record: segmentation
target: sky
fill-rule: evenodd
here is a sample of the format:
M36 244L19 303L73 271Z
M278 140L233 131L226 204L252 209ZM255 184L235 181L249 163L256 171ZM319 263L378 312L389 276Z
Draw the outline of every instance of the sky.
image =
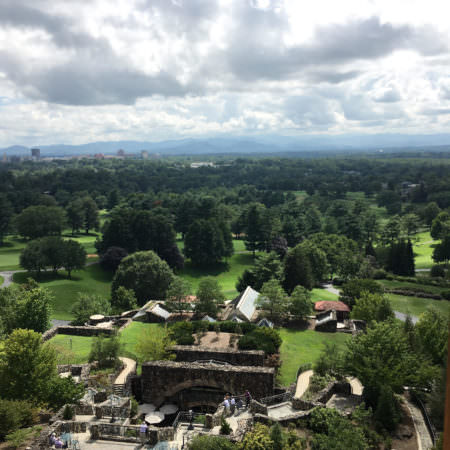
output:
M450 4L445 0L87 0L0 0L0 146L14 145L79 144L96 141L130 140L155 141L190 137L328 134L422 133L432 134L450 131Z

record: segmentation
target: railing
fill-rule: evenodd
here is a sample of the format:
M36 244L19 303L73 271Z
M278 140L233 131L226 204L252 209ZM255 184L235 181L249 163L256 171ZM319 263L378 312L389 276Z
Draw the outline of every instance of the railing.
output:
M186 411L180 411L177 415L172 425L174 429L176 429L180 423L186 423L190 424L192 421L192 424L204 424L201 422L196 422L196 418L197 419L201 416L205 417L205 414L201 413L197 413Z
M437 439L437 438L434 427L423 403L416 393L412 390L410 391L412 400L414 401L421 411L422 414L424 418L425 423L430 434L433 444L434 445Z
M263 398L259 400L259 402L267 406L269 406L280 403L286 402L292 400L293 395L292 392L286 392L284 393L275 395Z

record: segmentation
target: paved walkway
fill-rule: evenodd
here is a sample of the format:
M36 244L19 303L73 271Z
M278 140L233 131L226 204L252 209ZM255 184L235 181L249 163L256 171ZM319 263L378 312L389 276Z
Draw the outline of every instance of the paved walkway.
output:
M419 408L405 397L404 396L405 403L409 410L413 421L416 432L417 438L418 450L430 450L433 446L432 440L422 414Z
M301 373L297 380L296 392L295 393L295 398L301 398L304 394L308 388L311 376L313 375L313 370L308 370L306 371Z
M354 377L347 377L347 380L350 384L352 390L352 394L362 396L363 392L363 386L359 379L358 379Z
M1 287L7 287L11 285L13 281L12 279L14 274L15 273L19 271L2 271L0 274L4 279L3 283L0 286Z
M126 380L128 375L136 370L136 363L137 362L132 359L124 357L120 357L119 359L124 363L124 368L118 376L115 381L114 384L118 385L119 384L124 384Z

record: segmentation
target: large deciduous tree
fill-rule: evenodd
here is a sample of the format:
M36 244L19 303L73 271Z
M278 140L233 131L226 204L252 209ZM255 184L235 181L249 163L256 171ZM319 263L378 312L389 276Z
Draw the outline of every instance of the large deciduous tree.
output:
M111 305L109 301L105 298L95 295L84 293L78 293L78 300L73 304L71 312L76 318L72 321L76 325L83 325L89 320L90 316L96 314L100 314L107 315L111 313Z
M363 320L369 323L376 321L379 322L395 318L394 317L394 313L389 301L385 296L378 294L373 294L363 290L359 298L356 299L351 315L353 319Z
M15 219L15 226L18 233L22 236L29 239L33 239L49 235L60 235L66 223L66 217L65 212L62 208L55 206L43 206L31 206L23 210Z
M313 289L314 281L310 261L308 256L304 249L299 245L298 245L292 249L290 249L285 258L284 263L284 278L283 285L285 290L290 294L298 284L309 290Z
M196 312L200 314L207 314L213 317L217 315L218 303L222 302L225 298L221 288L216 278L208 276L210 277L205 277L200 280L196 294L198 301L196 305Z
M312 309L311 294L307 289L302 286L296 286L293 291L289 299L288 306L288 311L294 318L298 319L303 320L312 313Z
M155 299L165 299L167 291L174 277L173 273L168 264L164 261L153 251L137 252L123 259L118 268L113 279L112 286L112 292L114 292L121 286L134 291L139 305L144 305L148 300Z
M193 264L197 266L205 266L218 263L225 257L230 257L233 253L233 248L231 232L227 224L223 221L215 219L201 219L196 221L190 226L185 238L185 243L184 252L186 257L190 258Z
M278 319L286 312L288 304L287 301L287 296L281 285L279 281L274 279L271 279L263 284L261 290L260 295L257 300L257 304L264 310L266 311L271 319L276 320Z
M0 194L0 245L4 244L3 243L3 239L9 228L10 222L13 212L12 205L4 194Z

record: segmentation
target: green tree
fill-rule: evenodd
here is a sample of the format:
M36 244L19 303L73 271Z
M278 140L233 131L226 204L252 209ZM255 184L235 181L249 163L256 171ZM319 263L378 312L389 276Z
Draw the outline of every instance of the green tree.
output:
M341 289L340 294L339 300L345 303L352 308L356 301L356 299L360 298L363 294L365 292L372 294L383 294L383 287L377 282L371 279L354 279L347 282L343 284Z
M74 324L79 325L84 325L89 319L91 315L98 314L108 315L111 311L111 306L108 300L97 295L90 294L84 293L78 293L78 300L74 303L71 311L75 318L73 321Z
M90 229L98 229L99 225L99 219L98 208L96 202L92 198L88 196L82 200L83 222L86 234L88 234Z
M324 280L328 274L329 270L327 258L326 253L315 244L309 240L305 240L299 245L307 256L309 260L311 268L311 271L314 281L317 282Z
M76 241L72 240L67 240L63 242L63 256L62 265L68 273L68 278L71 279L71 274L73 270L80 270L84 268L86 263L86 252L84 248L81 244Z
M399 216L395 215L390 218L383 228L381 235L381 240L383 244L387 245L391 244L395 242L400 238L401 234L401 220Z
M351 315L353 319L363 320L369 323L374 321L379 322L388 320L394 318L394 313L389 301L385 296L364 291L359 298L356 299Z
M308 256L304 250L300 245L298 245L292 249L290 249L285 258L284 265L284 277L283 288L290 294L297 285L301 285L310 291L315 283L312 274L311 265Z
M224 221L220 221L214 218L209 219L200 219L193 222L185 236L185 243L184 252L186 257L190 258L193 264L197 266L204 266L216 264L221 261L225 257L230 257L233 253L233 248L231 232L228 225Z
M42 238L38 241L40 246L40 251L44 257L45 265L52 268L55 274L59 268L63 266L64 259L65 253L65 241L59 236L49 236Z
M273 447L272 445L273 450L283 450L284 448L284 444L283 433L280 425L277 421L270 429L270 438L273 442Z
M89 362L97 361L100 368L115 367L118 365L119 361L120 342L117 336L107 337L100 335L93 339L90 353L89 358Z
M427 226L431 227L433 221L441 211L439 207L436 202L429 202L423 209L421 212L421 216L425 222Z
M440 239L444 236L450 234L450 214L445 211L441 211L435 218L432 222L430 233L433 239Z
M173 305L175 310L180 311L184 310L184 305L183 300L192 292L192 287L188 281L180 277L175 276L171 283L167 292L167 301Z
M449 262L450 258L450 234L443 236L442 241L438 244L435 247L433 251L432 257L435 262L443 262L447 264Z
M382 385L380 388L380 392L379 397L377 401L377 407L374 414L374 417L377 422L381 423L384 428L389 431L394 431L400 420L400 409L397 401L391 388L387 386Z
M196 305L196 312L202 314L207 314L213 317L215 317L217 313L218 303L222 302L225 298L220 286L216 278L208 276L203 278L200 280L196 294L198 301Z
M20 255L20 265L25 269L31 272L35 272L37 277L39 277L42 270L45 270L47 263L46 257L42 251L41 241L39 239L29 242L26 246L22 251Z
M278 280L272 279L262 285L260 294L257 300L257 303L259 307L268 312L269 317L274 320L278 320L282 316L286 310L288 305L288 300L287 296Z
M410 353L408 342L400 325L392 322L377 322L363 334L358 335L347 343L347 350L345 354L345 365L348 373L358 378L365 387L364 394L369 405L375 406L379 395L381 386L389 387L394 392L401 392L404 386L413 380L415 372L419 370L417 361Z
M56 367L56 356L54 350L48 345L42 343L41 334L30 330L16 329L10 335L4 342L4 348L0 358L0 386L3 397L9 399L40 401L46 401L49 394L50 383L57 376Z
M111 305L114 312L119 313L125 311L129 311L137 308L137 302L135 294L133 290L127 289L121 285L117 290L112 293L111 300Z
M281 280L283 273L283 266L278 256L274 251L269 253L266 253L256 256L253 267L245 270L241 276L240 276L236 285L237 292L242 292L249 286L258 291L262 288L263 284L273 278L279 280Z
M47 330L50 326L51 305L52 297L47 289L43 288L35 288L31 290L22 289L21 292L20 298L15 305L15 313L14 328L29 329L41 333Z
M296 286L293 291L289 299L288 305L288 309L289 313L293 315L297 319L303 320L312 313L312 308L311 295L309 291L302 286Z
M159 327L155 329L146 329L140 336L136 348L137 353L141 362L149 361L170 360L175 359L175 356L171 350L171 347L176 344L172 339L166 327L163 328Z
M0 247L3 243L3 239L9 228L9 227L13 212L12 205L4 194L0 194Z
M15 227L20 235L29 239L34 239L49 235L57 235L61 234L66 222L65 212L62 208L54 206L43 206L31 206L25 209L15 217Z
M79 229L83 226L84 222L84 217L83 204L82 200L78 198L72 201L67 205L66 210L67 219L68 223L72 229L72 235L79 231Z
M245 242L246 249L252 251L254 257L255 255L255 251L265 249L267 239L267 235L265 234L264 219L266 209L264 205L257 203L251 203L244 212L244 216Z
M167 263L159 258L155 252L151 251L145 251L141 252L137 252L124 258L121 262L114 276L112 284L112 294L121 286L134 291L139 305L143 305L151 299L165 299L169 287L174 277L173 273Z
M100 264L103 269L108 270L112 272L116 271L122 259L128 256L128 252L124 248L118 247L108 247L105 252L101 256L100 260Z
M449 319L434 308L430 308L420 315L419 320L415 325L414 330L423 353L431 357L434 364L444 365L447 349L447 341L449 326Z
M408 213L410 214L406 214L401 218L401 222L402 228L407 239L411 239L418 231L420 219L417 215L413 213Z

